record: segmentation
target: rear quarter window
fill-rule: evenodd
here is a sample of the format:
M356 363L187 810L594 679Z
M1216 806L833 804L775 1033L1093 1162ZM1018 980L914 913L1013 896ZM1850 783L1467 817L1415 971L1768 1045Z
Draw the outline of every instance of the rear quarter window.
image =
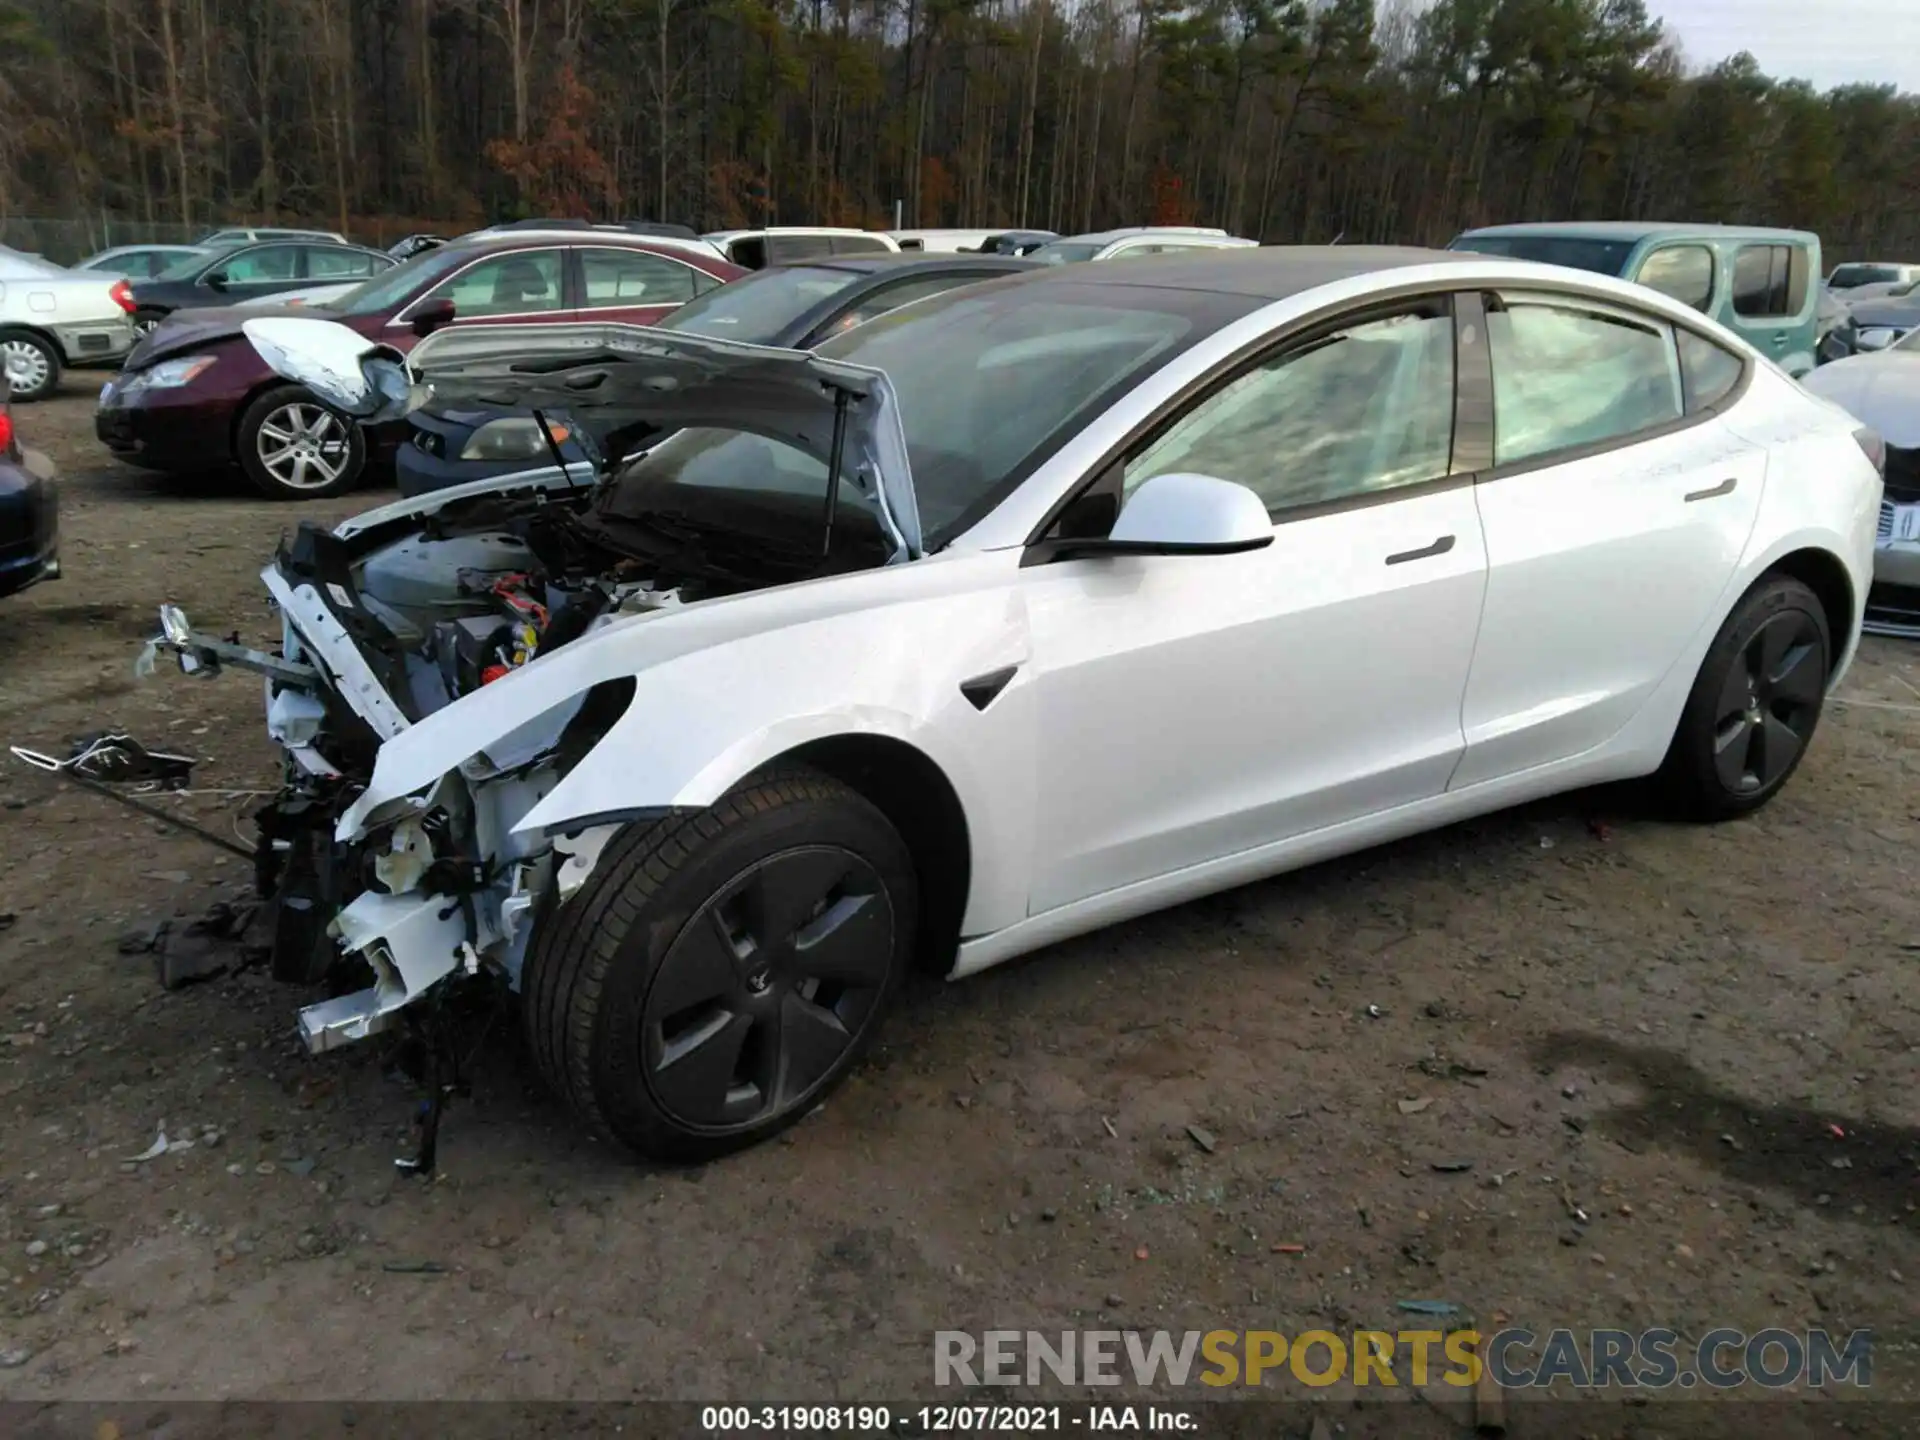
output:
M1677 347L1682 372L1687 414L1693 414L1719 403L1732 393L1744 372L1745 362L1740 356L1709 340L1684 329L1676 328Z

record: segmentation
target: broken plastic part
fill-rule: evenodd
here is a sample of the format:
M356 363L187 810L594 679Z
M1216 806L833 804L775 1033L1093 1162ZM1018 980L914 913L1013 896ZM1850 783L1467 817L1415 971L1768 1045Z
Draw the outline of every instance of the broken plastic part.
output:
M373 864L376 877L390 895L401 895L416 888L434 858L431 840L425 827L418 818L410 816L395 825L386 851L375 856Z

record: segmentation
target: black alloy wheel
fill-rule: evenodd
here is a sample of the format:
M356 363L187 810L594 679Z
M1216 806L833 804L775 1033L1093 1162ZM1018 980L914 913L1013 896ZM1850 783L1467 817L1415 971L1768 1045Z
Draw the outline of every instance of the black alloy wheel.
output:
M1702 820L1727 819L1754 811L1776 794L1804 758L1819 721L1832 668L1832 642L1825 608L1809 586L1790 576L1773 574L1763 577L1735 606L1702 661L1659 777L1667 793L1685 815Z
M1742 648L1722 687L1714 730L1715 765L1721 783L1730 794L1747 795L1773 789L1797 763L1811 737L1820 712L1826 677L1825 639L1810 614L1790 608L1767 619Z
M578 891L542 910L521 976L527 1031L536 1062L553 1088L587 1121L649 1158L684 1161L709 1159L760 1142L801 1118L845 1077L870 1045L911 960L918 918L918 880L908 847L882 813L859 792L833 777L797 766L753 776L705 810L627 825L608 840Z
M663 1111L690 1130L728 1131L755 1124L808 1100L838 1066L863 1030L887 988L894 947L893 913L879 875L859 855L835 846L813 846L786 851L758 862L714 894L681 931L660 963L643 1012L641 1038L646 1084Z

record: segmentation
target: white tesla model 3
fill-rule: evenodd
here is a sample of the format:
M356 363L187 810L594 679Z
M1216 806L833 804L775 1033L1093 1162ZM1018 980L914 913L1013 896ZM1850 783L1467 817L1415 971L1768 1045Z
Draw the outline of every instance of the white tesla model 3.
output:
M860 1056L910 966L961 976L1099 925L1569 787L1653 774L1688 815L1723 820L1762 806L1794 772L1857 642L1882 488L1876 438L1704 317L1649 290L1584 273L1458 253L1346 248L1242 250L1028 274L908 305L805 355L614 326L451 327L401 357L325 320L250 321L261 353L366 424L394 418L419 399L532 408L596 439L595 483L549 469L440 492L294 537L264 574L286 625L279 657L236 651L167 613L160 642L201 672L238 662L269 674L269 728L288 754L286 792L262 820L281 921L274 968L292 980L351 970L362 988L301 1012L316 1051L386 1028L423 996L491 972L518 989L540 1064L582 1115L644 1153L702 1158L763 1139L806 1112Z

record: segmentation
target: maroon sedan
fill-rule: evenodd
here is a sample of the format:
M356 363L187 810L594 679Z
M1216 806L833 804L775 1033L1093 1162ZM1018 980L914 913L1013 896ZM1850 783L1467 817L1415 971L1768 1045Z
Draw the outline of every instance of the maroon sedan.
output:
M272 372L242 334L243 321L274 315L311 314L329 318L402 351L439 327L473 322L534 324L593 319L649 324L699 294L747 273L699 242L595 232L525 232L455 243L423 253L322 306L195 309L170 318L142 340L100 396L95 433L120 459L169 473L200 471L236 463L262 491L273 498L306 499L343 493L358 482L370 462L388 459L405 426L366 432Z

